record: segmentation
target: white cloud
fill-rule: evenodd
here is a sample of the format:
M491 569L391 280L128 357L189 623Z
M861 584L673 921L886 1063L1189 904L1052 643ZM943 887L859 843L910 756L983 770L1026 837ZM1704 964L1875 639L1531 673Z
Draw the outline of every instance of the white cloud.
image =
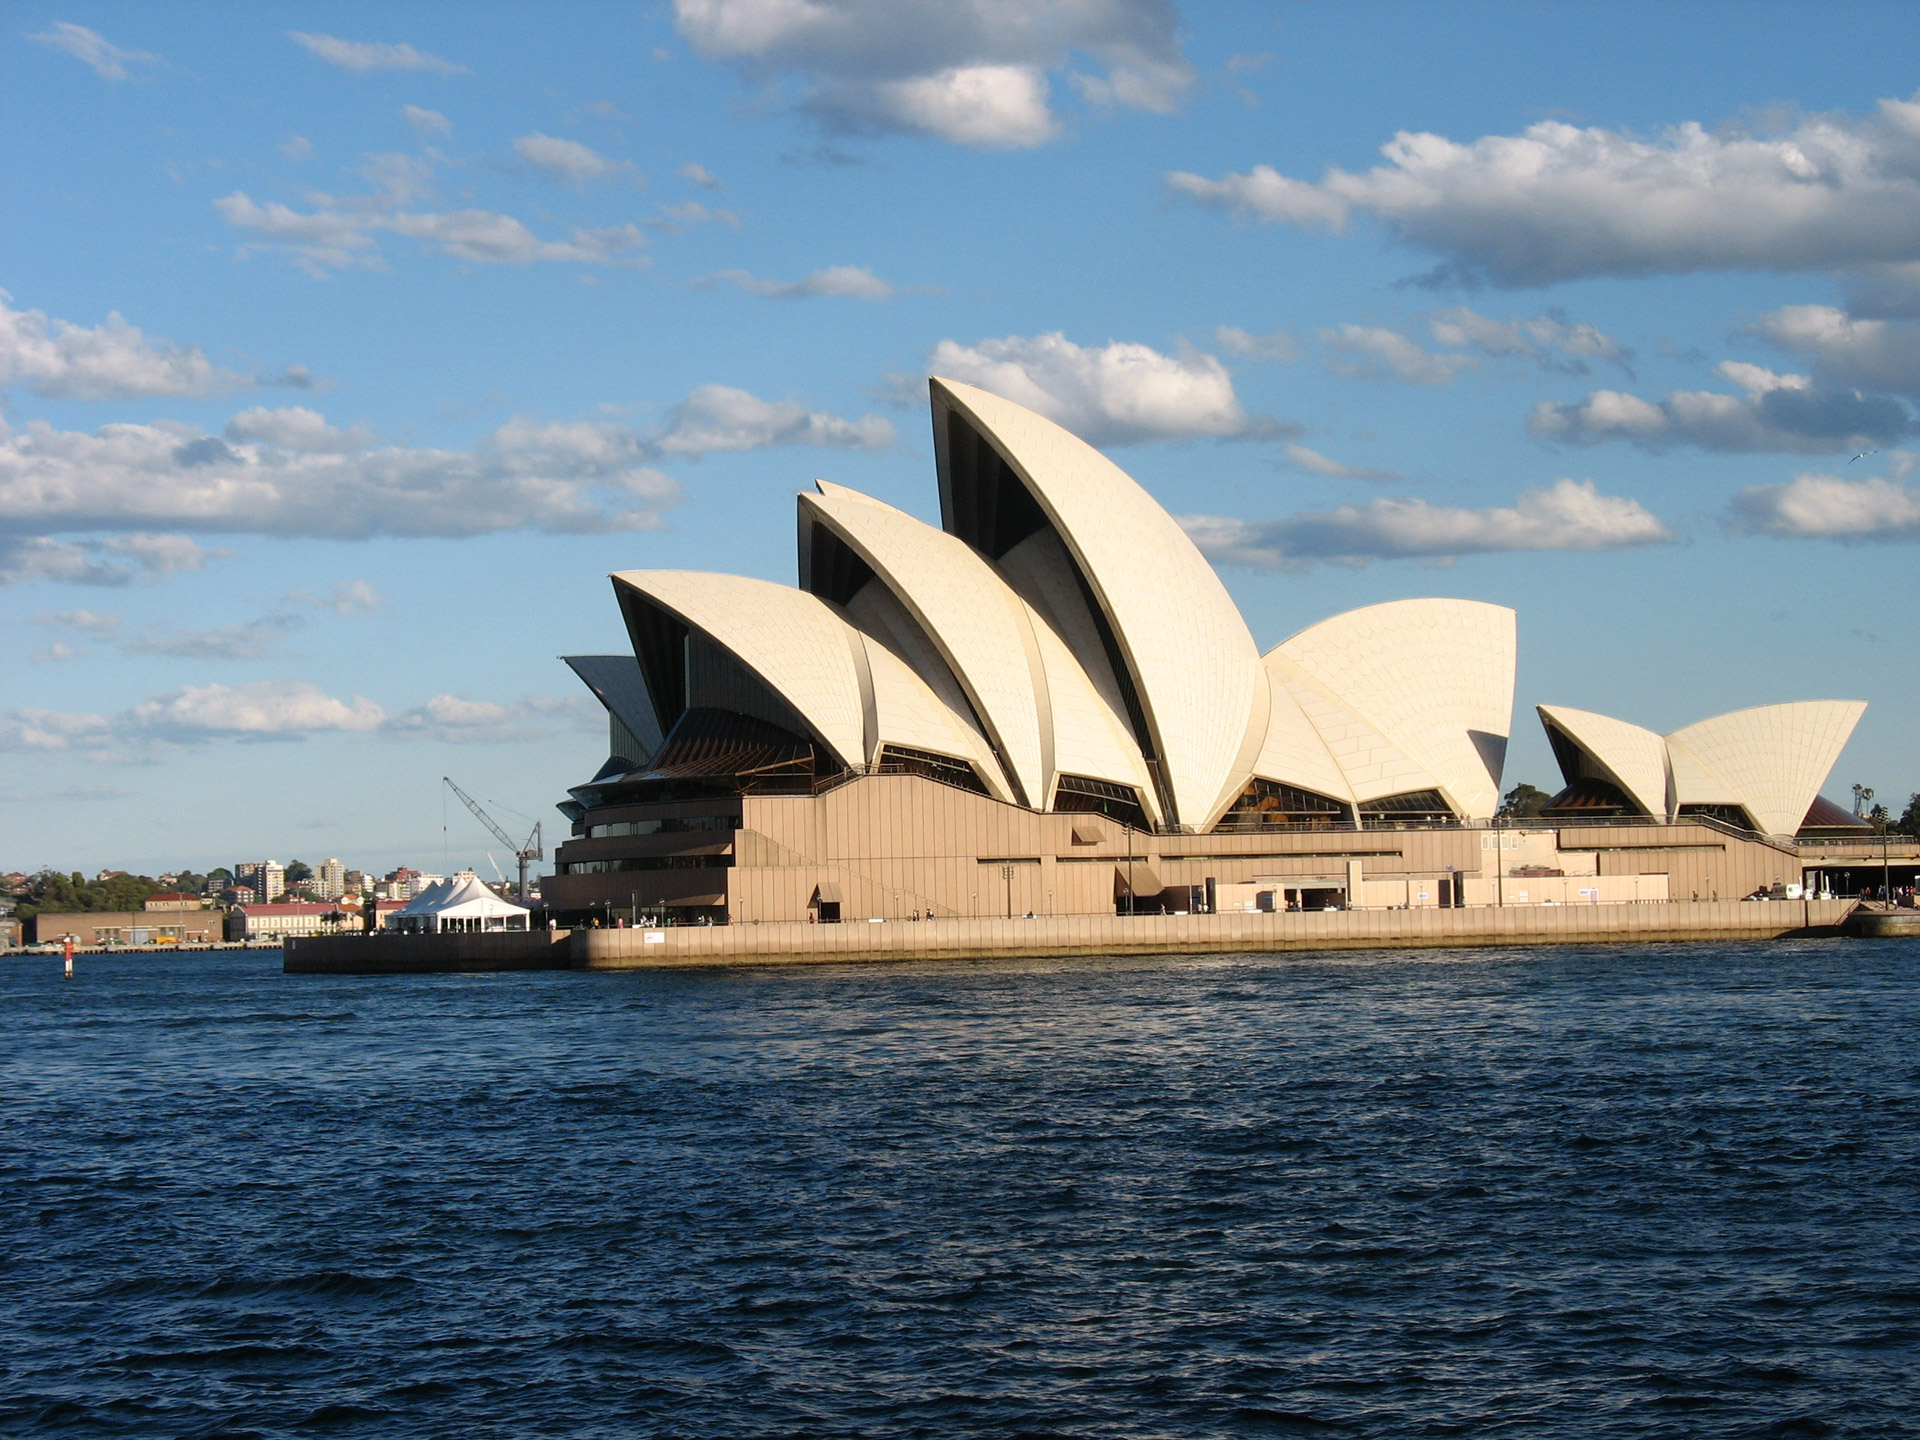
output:
M670 409L663 424L645 431L603 421L508 421L468 450L372 444L364 427L338 428L304 407L242 411L219 437L178 421L109 424L94 432L62 431L38 421L16 430L0 424L0 583L52 578L92 584L127 584L135 572L110 557L125 554L150 576L201 565L208 553L183 536L140 534L73 543L46 538L63 532L139 529L165 524L198 531L359 538L376 535L453 537L525 529L564 533L653 529L680 496L678 483L652 466L660 460L788 444L876 450L894 442L894 427L878 415L850 419L707 384Z
M94 401L165 396L204 396L257 383L254 377L225 370L209 362L199 347L150 343L140 330L112 311L100 326L89 328L46 316L41 310L13 310L10 295L0 289L0 385L18 385L48 398Z
M1439 254L1443 273L1508 286L1542 285L1584 277L1754 269L1788 272L1920 263L1920 104L1885 99L1870 116L1802 115L1766 132L1686 122L1647 140L1616 131L1543 120L1516 136L1489 136L1465 145L1431 133L1400 132L1381 150L1386 162L1360 174L1331 168L1317 184L1290 178L1264 164L1214 180L1184 172L1168 174L1170 188L1203 204L1269 222L1340 232L1355 212L1375 216L1399 242Z
M744 270L724 270L711 277L708 283L725 282L745 291L770 298L788 300L817 297L839 297L872 300L887 300L905 292L876 276L865 266L833 266L815 271L800 281L784 282L759 278Z
M277 639L300 623L297 617L281 611L246 622L207 628L171 629L157 626L115 641L115 645L123 654L159 656L205 660L254 660L264 657Z
M315 56L340 68L356 73L380 71L425 71L442 74L468 73L466 67L418 50L409 43L396 43L349 41L319 33L289 32L290 37Z
M376 234L390 232L417 239L454 258L480 264L574 263L608 266L644 267L651 262L640 252L647 242L644 233L632 223L595 229L575 228L565 241L541 240L514 217L482 210L439 212L326 207L303 214L277 202L259 203L240 191L214 201L216 210L229 225L256 235L258 246L284 249L313 275L351 265L378 263ZM243 256L257 246L243 246Z
M1048 84L1045 74L1034 66L976 65L949 68L935 73L879 83L871 89L866 118L903 130L915 130L959 144L983 149L1032 148L1053 139L1058 130L1048 106Z
M1298 344L1293 336L1284 330L1258 336L1238 327L1220 326L1214 332L1215 343L1224 351L1239 358L1258 361L1293 362L1299 359Z
M1335 329L1320 329L1319 338L1326 347L1358 358L1331 362L1337 372L1354 378L1375 379L1398 378L1415 384L1448 385L1457 373L1475 362L1467 355L1429 352L1395 330L1346 323Z
M312 153L314 148L311 140L305 136L294 135L281 142L276 148L281 157L290 162L296 163L306 160Z
M32 623L54 629L69 629L91 633L107 633L117 629L121 622L117 616L82 609L63 612L42 612L32 616Z
M407 103L397 113L404 122L417 133L422 135L443 137L452 135L453 126L447 116L440 112Z
M36 663L60 662L75 658L78 652L64 642L55 641L43 650L31 653L29 660Z
M256 407L236 414L225 427L225 438L236 443L259 442L289 450L316 454L349 452L366 448L373 438L370 427L360 423L343 430L329 425L322 414L307 408L295 406L275 409Z
M1179 517L1199 548L1216 561L1265 569L1306 567L1319 560L1357 567L1376 559L1406 558L1447 559L1471 553L1523 551L1605 551L1665 542L1674 538L1665 525L1633 499L1600 495L1589 481L1560 480L1551 486L1522 491L1512 506L1475 509L1434 506L1421 499L1388 498L1265 522L1201 515Z
M1716 369L1747 393L1739 396L1703 391L1672 391L1657 404L1623 392L1598 389L1576 404L1539 401L1529 419L1528 430L1538 438L1581 444L1625 439L1654 450L1682 444L1724 452L1828 453L1876 446L1912 432L1915 426L1905 406L1893 398L1815 386L1807 375L1782 374L1746 362L1724 361Z
M641 181L640 173L628 162L612 160L580 142L536 132L514 139L514 152L523 160L554 178L579 182L618 177Z
M690 162L680 167L677 173L680 177L696 185L717 191L724 188L719 179L698 162Z
M603 713L588 697L558 699L535 697L507 703L480 701L450 694L439 694L419 706L388 718L382 728L385 735L405 739L428 739L453 743L505 743L542 739L551 735L550 721L598 721Z
M373 611L383 603L383 599L375 587L365 580L357 579L335 583L325 596L315 597L302 590L291 591L286 598L289 602L314 606L342 616Z
M1395 472L1352 467L1333 460L1321 453L1296 443L1290 443L1285 446L1285 455L1288 462L1295 467L1312 474L1328 478L1388 481L1401 478Z
M650 228L669 234L679 234L692 225L703 223L723 224L736 229L740 226L740 215L735 211L707 206L694 200L660 206L661 216L646 222Z
M30 35L29 39L63 51L91 67L98 76L109 81L119 81L129 78L128 64L161 64L161 57L153 53L123 50L109 42L97 32L80 25L68 22L55 22L48 31Z
M34 535L10 535L0 531L0 586L41 581L99 586L123 586L138 578L159 579L174 572L203 569L206 560L226 552L206 550L184 535L127 534L103 540L61 541ZM132 564L118 561L124 555Z
M1240 407L1228 369L1215 357L1196 351L1170 357L1140 343L1114 342L1102 347L1082 347L1055 331L1031 337L1011 336L963 345L955 340L940 340L929 359L928 372L978 386L1045 415L1094 445L1248 435L1269 429Z
M1920 323L1853 318L1845 311L1826 305L1797 305L1782 308L1763 317L1753 330L1784 350L1810 358L1815 378L1836 384L1897 393L1920 401Z
M1920 491L1891 478L1872 477L1854 481L1830 475L1804 474L1785 484L1750 487L1740 492L1730 505L1730 526L1737 531L1795 538L1823 538L1847 541L1879 540L1920 541Z
M1500 322L1461 305L1432 314L1428 320L1430 332L1437 343L1494 358L1525 357L1544 369L1575 374L1587 374L1589 360L1605 361L1626 369L1630 356L1617 341L1588 322L1570 322L1556 312L1544 312L1529 318L1512 317Z
M187 688L158 695L110 715L21 708L0 712L0 751L75 751L106 759L133 759L160 749L217 742L295 741L327 733L474 743L504 743L549 738L555 724L571 726L600 717L599 708L586 698L531 697L503 704L441 694L414 708L395 713L368 697L336 698L308 681L285 678Z
M1177 12L1162 0L1038 0L1015 6L1000 0L674 0L678 30L705 59L737 62L748 80L777 85L782 76L798 79L800 105L833 130L918 133L985 150L1040 145L1061 133L1049 101L1048 72L1065 69L1087 104L1164 112L1174 108L1194 77L1179 47Z
M661 453L697 458L711 452L736 451L791 444L850 449L885 449L896 440L894 426L884 418L870 415L854 420L810 410L794 402L768 402L740 389L714 384L699 387L669 413L667 426L657 441Z

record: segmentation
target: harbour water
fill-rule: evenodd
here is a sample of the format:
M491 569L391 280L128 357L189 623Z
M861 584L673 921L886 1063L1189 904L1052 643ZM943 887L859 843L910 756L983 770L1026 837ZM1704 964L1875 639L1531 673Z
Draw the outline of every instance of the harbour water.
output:
M10 1435L115 1436L1912 1436L1920 1417L1920 940L1740 944L362 979L281 975L278 953L86 958L68 982L55 958L0 961L0 1429Z

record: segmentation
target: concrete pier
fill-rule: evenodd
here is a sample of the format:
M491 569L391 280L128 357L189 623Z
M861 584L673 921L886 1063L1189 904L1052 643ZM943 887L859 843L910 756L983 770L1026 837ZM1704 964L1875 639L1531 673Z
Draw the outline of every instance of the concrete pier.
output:
M289 942L283 966L288 973L382 974L545 969L613 970L713 966L1125 955L1300 952L1359 949L1751 940L1841 933L1856 902L1848 900L1736 901L1194 915L1091 915L1009 919L808 923L585 930L506 935L330 937Z

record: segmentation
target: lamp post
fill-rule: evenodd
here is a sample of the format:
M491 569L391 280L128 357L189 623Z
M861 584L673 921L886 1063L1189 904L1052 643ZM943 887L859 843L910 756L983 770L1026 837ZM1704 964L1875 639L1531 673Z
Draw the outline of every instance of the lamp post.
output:
M1011 881L1014 873L1014 867L1010 864L1003 864L1000 870L1006 887L1006 918L1012 919Z

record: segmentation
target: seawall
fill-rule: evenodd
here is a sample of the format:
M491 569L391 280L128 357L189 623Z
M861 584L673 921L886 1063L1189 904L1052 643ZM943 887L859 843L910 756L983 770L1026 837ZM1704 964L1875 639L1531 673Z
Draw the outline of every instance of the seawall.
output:
M1273 952L1504 945L1713 941L1843 934L1855 901L1703 902L1200 915L1074 916L1003 919L732 925L437 936L309 937L287 942L283 967L286 973L389 974L581 969L614 970L749 964L792 964L1083 956Z
M286 940L283 949L283 973L341 974L483 973L500 971L561 970L572 968L568 931L542 931L435 935L387 934L297 937Z
M574 966L585 969L667 968L672 966L1105 955L1221 953L1568 943L1609 943L1763 939L1802 934L1839 934L1853 900L1784 902L1717 902L1164 916L1070 916L1027 919L962 919L821 925L804 923L575 931L571 944Z

